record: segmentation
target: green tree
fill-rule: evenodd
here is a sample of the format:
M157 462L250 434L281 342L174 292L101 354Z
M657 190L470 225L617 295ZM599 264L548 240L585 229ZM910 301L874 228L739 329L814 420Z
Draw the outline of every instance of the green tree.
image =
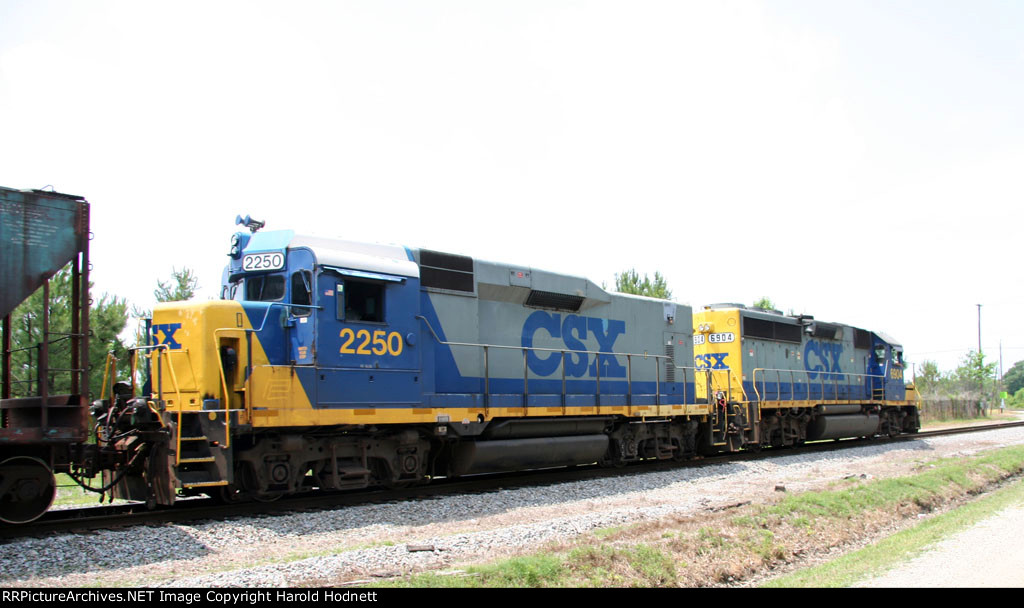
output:
M655 272L653 279L644 274L642 279L635 269L630 269L615 275L615 292L626 293L664 299L671 299L671 292L664 278L659 272Z
M1017 409L1024 409L1024 387L1015 392L1011 394L1007 401L1007 405L1012 408Z
M758 300L754 303L752 307L755 308L769 311L776 310L775 305L769 297L763 296Z
M1024 360L1015 363L1003 376L1002 380L1004 388L1009 394L1014 395L1024 387Z
M992 400L995 384L996 361L985 363L984 354L972 350L967 353L961 361L961 365L952 373L951 378L955 384L955 388L960 394L970 395L974 398Z
M915 378L915 385L922 395L926 397L935 397L944 392L944 388L945 378L938 368L936 361L925 360L917 371Z
M41 288L15 309L11 316L12 350L17 351L12 356L12 396L32 396L38 393L36 381L38 354L37 345L43 341L42 323L43 293ZM128 318L128 308L126 300L105 294L94 301L89 314L90 339L89 346L89 382L90 398L98 398L108 351L123 360L127 349L118 336L125 328ZM66 370L71 368L71 344L72 280L70 268L66 266L50 280L49 327L49 366L51 370ZM71 374L66 371L51 371L47 378L48 394L69 394L71 390Z
M198 279L190 268L185 267L180 271L172 267L172 275L169 281L158 281L158 285L156 290L154 290L154 296L157 302L163 302L184 301L193 298L198 288Z
M185 301L193 298L198 287L198 279L190 268L185 267L180 271L173 267L170 279L166 281L157 280L157 288L153 291L156 302L161 303L166 302ZM152 318L152 310L133 306L131 312L131 316L139 320ZM138 336L137 345L145 344L146 340L145 336Z

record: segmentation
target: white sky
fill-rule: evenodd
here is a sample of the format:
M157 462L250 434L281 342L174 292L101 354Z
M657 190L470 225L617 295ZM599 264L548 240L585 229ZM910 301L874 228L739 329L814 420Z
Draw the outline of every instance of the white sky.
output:
M994 357L1002 340L1005 369L1024 356L1020 235L1024 214L1024 1L597 1L197 2L0 0L0 185L17 188L53 187L91 200L95 287L149 308L156 281L185 265L199 272L204 297L215 297L236 214L251 214L272 228L437 249L585 276L600 284L626 268L665 274L676 300L693 305L772 298L780 308L887 333L903 341L912 363L930 359L949 370L977 343L977 306L981 302L983 348Z

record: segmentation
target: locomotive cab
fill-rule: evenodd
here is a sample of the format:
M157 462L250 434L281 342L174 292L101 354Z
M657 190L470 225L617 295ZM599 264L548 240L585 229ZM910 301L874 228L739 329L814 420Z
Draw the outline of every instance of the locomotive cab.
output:
M299 386L291 386L292 402L273 414L275 425L294 426L348 423L356 410L421 402L419 353L417 349L418 268L402 248L299 236L289 230L236 236L237 250L226 272L224 296L239 300L255 336L267 354L266 364L252 368L252 384L273 383L284 367L299 378ZM281 320L279 324L268 322L275 315ZM295 389L304 397L295 401ZM275 409L268 403L262 411Z
M868 369L872 379L872 395L877 400L906 400L904 377L903 347L889 336L881 333L872 333L872 348L868 363Z
M172 503L176 493L244 494L270 498L312 487L345 488L424 477L426 448L417 434L394 430L374 431L372 425L387 422L396 408L411 408L422 402L420 357L417 340L419 305L418 267L403 248L299 236L289 230L234 234L228 267L224 271L220 301L167 303L155 306L152 327L154 358L153 397L169 440L154 451L147 472L154 495L143 496L142 476L131 476L115 490L115 496Z

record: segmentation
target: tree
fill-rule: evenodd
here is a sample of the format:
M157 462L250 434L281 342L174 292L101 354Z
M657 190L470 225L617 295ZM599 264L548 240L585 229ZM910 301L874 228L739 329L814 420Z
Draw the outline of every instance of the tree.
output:
M770 311L776 310L775 305L769 297L764 296L754 303L752 307L763 310Z
M1016 362L1004 375L1002 379L1005 391L1012 395L1016 394L1020 390L1024 387L1024 360Z
M154 290L154 296L157 302L163 302L184 301L193 298L198 287L198 279L193 271L186 266L180 271L172 267L172 275L170 280L166 282L162 281L158 281L158 285L156 290Z
M664 278L659 272L655 272L652 280L645 273L642 279L634 268L615 275L616 292L646 296L661 299L671 299L671 292Z
M198 287L198 279L193 271L186 266L180 271L173 267L171 276L168 281L157 281L157 287L154 291L154 298L158 303L180 301L185 301L193 298ZM132 317L140 320L152 318L152 310L139 307L133 305L131 313ZM146 343L146 338L140 336L137 341L138 346Z
M922 395L928 397L935 397L943 391L945 378L939 370L936 361L926 360L922 364L915 377L915 385Z
M968 395L976 399L992 399L992 392L995 387L995 380L996 362L985 363L984 354L972 350L967 353L962 360L961 364L951 375L955 388L959 393Z
M1017 409L1024 409L1024 387L1013 393L1012 393L1007 401L1007 405L1012 408Z
M12 397L37 395L36 379L38 358L37 346L42 340L42 322L43 294L40 288L17 307L11 315L12 350L17 351L12 356ZM89 347L89 390L93 399L99 396L108 351L123 360L127 349L118 336L124 329L128 319L127 301L104 293L91 307L89 315L90 338ZM49 369L54 370L71 370L71 345L72 279L70 268L65 267L50 280L49 325ZM67 371L51 371L47 378L48 394L69 394L71 390L71 375Z

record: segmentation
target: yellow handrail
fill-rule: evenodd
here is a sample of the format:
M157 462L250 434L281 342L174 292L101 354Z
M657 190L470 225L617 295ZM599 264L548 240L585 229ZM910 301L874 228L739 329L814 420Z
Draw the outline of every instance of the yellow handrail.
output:
M136 384L137 364L138 350L132 350L131 353L130 365L131 375L131 393L134 398L135 392L137 387Z
M107 358L105 363L104 376L101 386L101 390L100 399L102 400L106 398L106 390L108 377L111 377L110 372L113 367L113 376L111 379L111 397L113 398L112 386L116 381L116 358L112 352L108 352Z
M218 369L222 386L225 415L225 448L230 447L231 402L230 395L227 385L223 359L222 357L218 357ZM244 336L245 330L236 328L217 328L213 330L215 346L219 345L218 336L218 332L242 332ZM243 396L242 410L245 410L248 417L248 391L244 391Z
M170 371L171 379L174 390L177 400L177 420L175 465L180 464L181 444L181 436L183 405L181 394L174 369L169 360L167 366ZM149 356L152 364L153 354L158 357L157 362L160 375L162 378L163 370L161 363L162 352L166 351L168 355L172 352L167 344L160 344L155 346ZM162 386L158 385L158 399L163 402L163 395ZM187 354L188 349L181 349L173 352L182 352Z

